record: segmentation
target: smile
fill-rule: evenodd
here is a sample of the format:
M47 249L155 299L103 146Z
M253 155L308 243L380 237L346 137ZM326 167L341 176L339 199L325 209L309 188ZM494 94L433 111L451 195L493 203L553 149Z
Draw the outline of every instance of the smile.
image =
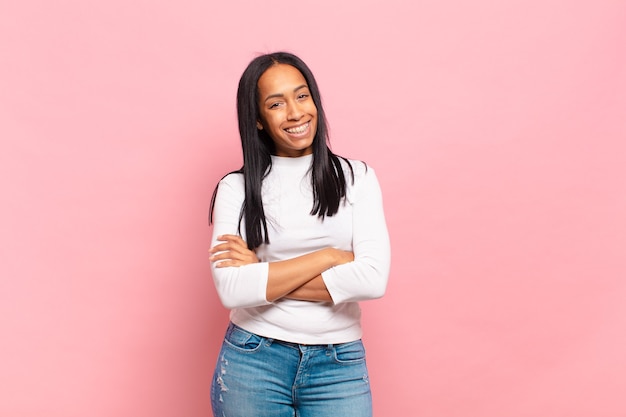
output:
M301 134L307 131L310 125L310 122L308 122L304 124L303 125L291 128L283 129L287 132L293 134Z

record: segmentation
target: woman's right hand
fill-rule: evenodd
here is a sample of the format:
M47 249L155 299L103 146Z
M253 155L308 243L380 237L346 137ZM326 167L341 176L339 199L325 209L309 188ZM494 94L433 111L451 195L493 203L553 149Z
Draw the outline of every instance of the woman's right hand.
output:
M217 240L219 243L209 250L210 255L210 261L215 263L215 267L219 268L236 266L236 267L259 262L259 261L254 251L248 249L246 242L240 236L225 234L227 235L218 236Z

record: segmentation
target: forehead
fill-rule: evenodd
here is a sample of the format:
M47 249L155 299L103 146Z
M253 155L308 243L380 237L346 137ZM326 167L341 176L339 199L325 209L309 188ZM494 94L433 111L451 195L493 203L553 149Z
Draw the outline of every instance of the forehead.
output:
M303 85L307 85L305 78L298 69L290 65L284 64L275 64L266 70L261 76L258 81L258 86L261 96L268 94L283 93L287 91L293 91L293 89Z

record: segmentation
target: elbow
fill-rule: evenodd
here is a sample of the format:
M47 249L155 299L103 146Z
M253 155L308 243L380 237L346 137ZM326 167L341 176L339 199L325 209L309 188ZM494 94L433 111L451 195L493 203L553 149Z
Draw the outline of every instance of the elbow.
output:
M251 298L245 298L237 295L233 293L226 292L222 292L218 290L218 296L220 300L222 305L227 309L232 310L230 309L243 308L256 307L262 305L269 304L266 300L259 300Z
M220 299L221 303L225 308L230 310L233 309L241 307L238 303L233 300L232 299L220 296Z
M226 309L232 309L237 307L236 299L234 296L232 285L228 285L230 281L228 276L224 276L224 271L220 271L214 268L213 268L212 272L213 280L216 292L221 303Z
M386 292L390 268L389 262L376 265L370 264L366 275L369 276L367 288L367 299L378 299L383 297Z
M333 299L336 304L344 302L364 301L382 298L386 292L389 273L389 269L388 265L377 265L372 263L366 264L362 264L354 263L359 266L357 272L353 277L354 281L342 285L344 279L338 279L335 283L339 285L335 289L339 288L339 291L331 292Z
M373 300L381 298L385 295L386 289L386 280L381 280L375 282L371 281L367 284L361 285L359 291L351 290L346 290L336 293L331 293L334 303L337 304L348 302L356 302Z
M238 300L226 289L219 285L218 286L216 281L216 291L219 299L222 305L227 309L232 309L238 307Z
M367 292L362 295L362 300L372 300L381 298L385 295L387 286L387 276L381 277L380 276L376 279L371 281L367 288Z
M386 291L386 280L384 280L384 282L373 286L372 290L370 294L370 299L377 299L381 298L385 295Z
M265 284L262 280L255 281L246 279L246 277L233 276L227 273L223 274L225 271L219 271L214 273L214 280L216 291L222 305L227 309L246 308L259 306L269 304L266 299Z

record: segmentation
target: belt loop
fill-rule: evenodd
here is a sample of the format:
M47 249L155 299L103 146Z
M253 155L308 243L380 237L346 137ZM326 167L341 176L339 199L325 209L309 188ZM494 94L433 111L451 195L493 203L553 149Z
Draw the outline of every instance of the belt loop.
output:
M266 347L270 347L272 344L274 340L275 339L270 338L266 338L265 345Z
M235 327L234 323L230 322L229 323L226 330L225 338L227 338L228 339L232 333Z

